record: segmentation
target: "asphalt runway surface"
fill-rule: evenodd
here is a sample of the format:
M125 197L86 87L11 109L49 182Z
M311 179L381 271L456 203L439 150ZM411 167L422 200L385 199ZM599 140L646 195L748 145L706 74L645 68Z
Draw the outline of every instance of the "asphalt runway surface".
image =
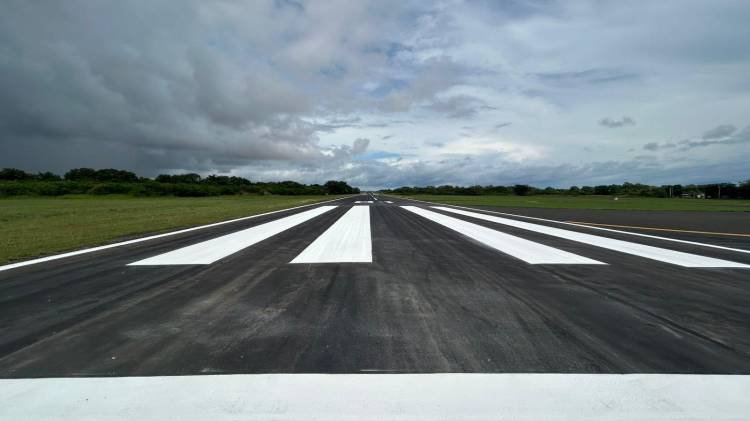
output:
M238 373L667 373L750 374L750 253L710 245L750 250L750 238L636 232L703 243L692 244L502 214L378 196L361 196L277 213L41 263L0 271L0 377L149 376ZM517 210L513 213L560 220L585 220L587 215L568 210ZM748 231L750 216L743 212L710 229L739 233ZM613 216L590 221L626 225L654 222Z

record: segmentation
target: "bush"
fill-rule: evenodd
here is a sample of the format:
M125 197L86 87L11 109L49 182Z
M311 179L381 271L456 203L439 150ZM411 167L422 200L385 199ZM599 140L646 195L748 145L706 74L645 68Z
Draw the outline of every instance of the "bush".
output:
M317 184L307 185L291 181L260 183L253 183L243 177L210 175L203 180L199 174L192 173L172 175L161 174L154 180L140 178L132 172L114 169L74 168L65 173L64 179L50 172L44 172L34 175L18 169L8 168L0 170L0 195L7 196L28 195L57 196L67 194L90 194L94 195L123 194L138 196L168 196L195 197L225 195L250 194L311 195L359 193L359 189L350 186L344 181L329 181L323 186Z
M0 180L16 181L17 180L28 180L34 177L30 174L29 174L22 170L14 168L5 168L0 171Z

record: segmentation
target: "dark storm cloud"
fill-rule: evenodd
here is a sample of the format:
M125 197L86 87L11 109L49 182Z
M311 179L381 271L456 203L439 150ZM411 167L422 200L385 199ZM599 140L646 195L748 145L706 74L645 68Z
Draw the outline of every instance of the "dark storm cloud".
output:
M532 75L540 80L549 83L560 85L600 84L626 81L638 78L638 75L631 72L626 72L613 69L588 69L588 70L568 72L559 72L539 73Z
M730 124L723 124L725 125L720 125L716 127L705 132L702 137L704 139L714 139L726 137L731 135L737 130L735 126Z
M644 145L643 144L643 148L644 150L653 151L651 152L665 149L669 149L677 147L678 146L674 143L670 142L665 142L661 143L657 142L651 142Z
M626 126L631 126L636 124L634 119L630 117L624 116L620 120L609 118L610 117L603 118L599 121L599 125L610 128L618 128Z
M643 149L654 152L660 150L677 148L680 151L687 151L692 149L717 145L727 145L750 144L750 125L738 133L735 126L728 124L717 126L707 131L699 138L692 138L683 140L675 143L671 142L651 142L643 145Z
M354 146L321 147L317 133L354 125L359 117L313 124L300 117L313 111L314 98L264 58L274 56L274 35L259 33L241 34L254 51L249 55L240 53L225 32L245 31L226 19L221 5L198 2L121 2L73 1L54 4L18 1L4 2L0 28L0 166L20 166L32 170L64 170L73 166L122 167L141 171L149 175L157 171L174 168L199 170L241 165L250 160L332 160L360 150L367 144L357 139ZM241 5L247 17L289 19L284 4L263 5L259 2Z
M503 122L505 123L500 123L493 126L495 130L498 130L509 126L512 125L512 122Z
M700 140L694 139L688 139L678 142L681 150L687 150L695 148L719 145L727 145L750 144L750 126L745 127L742 131L735 133L736 127L729 125L719 126L706 132Z
M293 179L309 183L337 177L366 186L437 183L554 183L665 179L680 173L687 179L695 173L734 175L749 135L727 123L678 143L651 141L684 135L685 127L709 127L716 122L737 119L748 104L747 65L750 53L745 37L750 9L743 1L718 5L670 0L632 5L622 2L536 0L431 2L404 0L234 0L222 2L150 0L119 2L80 0L53 2L5 0L0 15L0 165L61 172L75 166L112 167L134 170L145 176L167 171L224 172L264 180ZM610 129L606 143L590 125L609 111L640 109L650 122L634 131L623 128L636 125L633 117L603 118L597 124ZM519 157L485 154L484 144L514 144L533 152ZM623 151L641 149L652 153L670 149L670 160L623 158ZM676 160L692 158L705 163L676 166ZM588 151L585 165L576 151Z

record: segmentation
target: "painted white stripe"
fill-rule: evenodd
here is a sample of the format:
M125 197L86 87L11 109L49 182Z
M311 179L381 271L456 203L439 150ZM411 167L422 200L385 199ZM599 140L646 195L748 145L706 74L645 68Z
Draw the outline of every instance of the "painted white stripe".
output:
M391 201L385 201L385 203L390 204L394 203Z
M625 231L587 225L573 223L523 215L507 213L483 209L478 209L464 206L454 205L449 205L453 208L458 208L495 214L521 218L526 219L553 223L563 225L573 226L586 228L594 230L604 231L641 237L693 245L730 251L750 254L750 250L734 248L712 244L691 241L672 238L652 235L634 232ZM435 202L431 202L414 199L407 200L434 205L442 205Z
M345 262L362 263L372 263L372 249L369 206L354 206L340 218L294 259L289 263L341 263Z
M0 267L0 271L2 271L65 258L74 256L118 247L185 233L193 231L260 217L286 211L298 209L349 198L350 197L344 197L284 209L238 218L184 229L120 242L89 248L74 251L5 265Z
M495 249L531 264L606 264L601 262L541 244L527 240L482 226L415 206L402 206L400 207L462 234Z
M369 204L373 203L373 201L355 201L355 204Z
M433 208L453 213L540 233L603 248L650 259L686 267L715 267L750 268L750 265L687 253L651 246L563 229L536 224L474 212L467 211L441 206L433 206Z
M253 227L188 246L129 264L133 266L148 265L181 265L210 264L275 235L318 216L337 207L335 206L322 206L272 221Z
M274 420L595 420L609 421L640 420L746 420L750 409L750 375L608 374L455 374L283 374L78 378L0 379L0 419L61 421L84 420L110 421L179 419L184 421Z

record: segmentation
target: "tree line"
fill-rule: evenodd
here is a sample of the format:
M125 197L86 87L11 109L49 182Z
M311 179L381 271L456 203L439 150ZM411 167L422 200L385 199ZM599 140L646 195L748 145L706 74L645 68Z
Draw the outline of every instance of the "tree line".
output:
M590 186L573 186L566 189L549 187L539 188L523 184L519 184L511 186L479 185L466 187L449 185L418 187L403 187L381 190L386 193L409 195L515 195L521 196L530 195L603 195L653 197L682 197L705 198L740 199L750 199L750 180L739 183L690 184L686 185L677 184L673 185L654 186L637 183L630 183Z
M330 180L324 184L303 184L292 181L272 182L252 182L247 179L235 176L211 175L204 177L196 173L176 174L161 174L154 178L141 177L130 171L111 169L74 168L68 171L62 176L49 172L30 173L16 168L5 168L0 171L0 196L58 196L68 194L91 194L95 195L116 194L139 196L172 196L191 197L244 194L308 195L353 194L361 192L358 188L349 186L345 181Z

